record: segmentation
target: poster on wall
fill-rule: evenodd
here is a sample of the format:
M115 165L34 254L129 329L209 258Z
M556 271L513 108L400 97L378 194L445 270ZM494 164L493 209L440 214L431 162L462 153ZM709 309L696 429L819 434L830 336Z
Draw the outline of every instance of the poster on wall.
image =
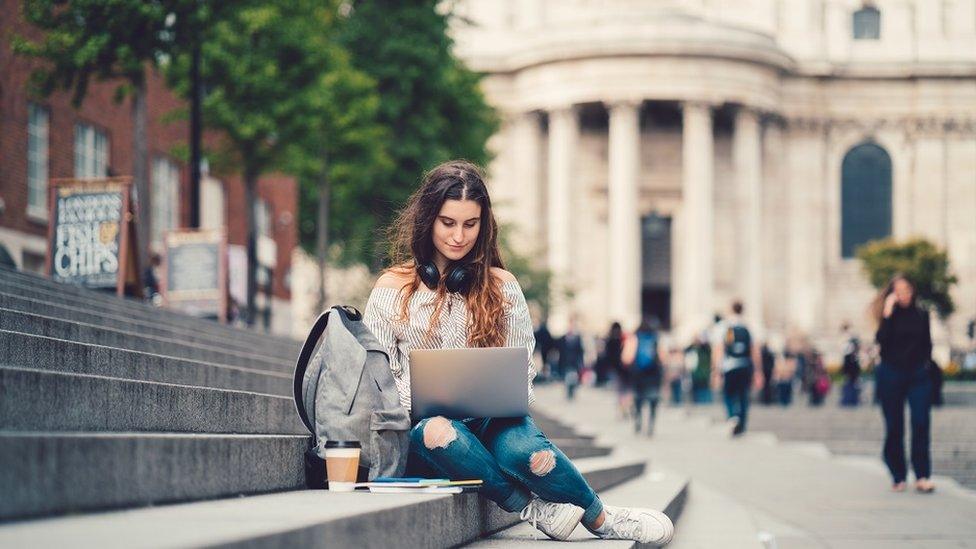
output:
M48 240L47 273L54 281L75 284L94 289L115 289L117 294L141 295L140 274L135 253L134 216L131 210L131 179L126 177L96 179L55 179L51 181L49 203L50 218Z
M163 264L163 273L160 289L166 306L194 316L217 319L223 322L227 320L227 246L225 233L221 230L177 230L167 232L164 237Z

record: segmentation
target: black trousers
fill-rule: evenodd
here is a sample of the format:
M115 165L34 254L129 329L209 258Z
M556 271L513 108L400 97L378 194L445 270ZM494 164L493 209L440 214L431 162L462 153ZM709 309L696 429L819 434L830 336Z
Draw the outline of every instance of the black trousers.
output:
M910 410L911 432L911 462L916 478L929 478L931 474L930 441L930 412L932 404L932 384L927 363L911 370L896 368L886 364L881 364L876 371L876 389L884 416L886 431L883 453L883 457L895 483L905 481L907 476L907 469L904 444L905 432L905 404L907 400Z

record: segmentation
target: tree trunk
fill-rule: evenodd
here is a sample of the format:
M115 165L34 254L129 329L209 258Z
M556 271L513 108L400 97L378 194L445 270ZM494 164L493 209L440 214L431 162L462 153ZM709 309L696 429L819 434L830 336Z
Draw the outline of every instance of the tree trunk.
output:
M138 275L141 281L143 271L149 266L148 257L148 251L150 239L150 207L151 199L149 193L147 131L147 112L145 83L133 85L132 106L133 128L133 179L138 199L135 204L136 226L136 257L139 271Z
M257 269L256 246L257 239L255 217L256 191L258 175L258 169L247 165L244 170L245 194L245 211L247 230L247 270L246 321L248 326L254 326L256 313L256 275Z
M327 162L320 175L319 188L318 213L317 225L316 256L319 269L319 280L318 311L323 311L327 301L325 276L326 272L328 245L328 232L330 197L331 190L327 167Z

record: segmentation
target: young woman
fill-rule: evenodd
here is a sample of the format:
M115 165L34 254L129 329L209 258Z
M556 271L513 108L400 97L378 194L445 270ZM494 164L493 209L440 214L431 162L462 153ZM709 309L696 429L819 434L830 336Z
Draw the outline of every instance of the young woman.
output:
M881 362L875 373L877 394L884 414L886 433L883 456L893 479L893 491L905 491L907 472L904 445L904 408L907 399L910 408L911 428L911 460L916 479L916 490L925 493L933 491L934 486L930 479L930 412L932 396L931 378L929 371L932 346L928 313L916 305L915 287L909 279L902 275L896 275L880 293L873 303L873 311L878 324L876 339L880 347Z
M463 160L441 164L429 172L400 215L392 231L394 265L379 278L368 302L363 320L387 349L402 404L410 408L409 350L417 348L440 348L525 346L528 350L529 403L534 400L531 381L535 374L531 356L534 340L527 304L516 278L503 268L497 243L497 227L482 175L477 167ZM650 509L605 506L569 459L536 426L531 417L448 419L437 416L418 421L411 433L411 475L425 469L440 476L458 479L483 479L482 494L509 512L515 512L553 539L565 540L580 522L598 537L664 544L673 537L673 524L664 514Z

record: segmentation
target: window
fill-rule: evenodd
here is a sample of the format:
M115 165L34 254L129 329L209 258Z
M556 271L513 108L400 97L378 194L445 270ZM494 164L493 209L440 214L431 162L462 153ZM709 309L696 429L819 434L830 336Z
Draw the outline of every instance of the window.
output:
M105 132L87 124L80 123L75 125L75 178L91 178L106 177L108 173L108 140Z
M873 143L863 143L852 148L845 156L842 163L841 202L842 215L841 224L841 248L844 259L854 257L857 247L869 241L890 236L892 223L892 165L890 157L883 148Z
M49 166L49 112L43 107L30 103L28 107L28 145L27 156L28 164L27 168L28 199L27 212L29 216L41 219L47 219L48 213L47 197Z
M151 242L153 246L161 246L163 233L178 226L179 222L178 213L180 174L178 165L167 158L158 157L153 160L151 175L151 203L150 228Z
M876 40L880 39L880 11L876 8L872 6L866 6L853 13L853 36L855 40Z

